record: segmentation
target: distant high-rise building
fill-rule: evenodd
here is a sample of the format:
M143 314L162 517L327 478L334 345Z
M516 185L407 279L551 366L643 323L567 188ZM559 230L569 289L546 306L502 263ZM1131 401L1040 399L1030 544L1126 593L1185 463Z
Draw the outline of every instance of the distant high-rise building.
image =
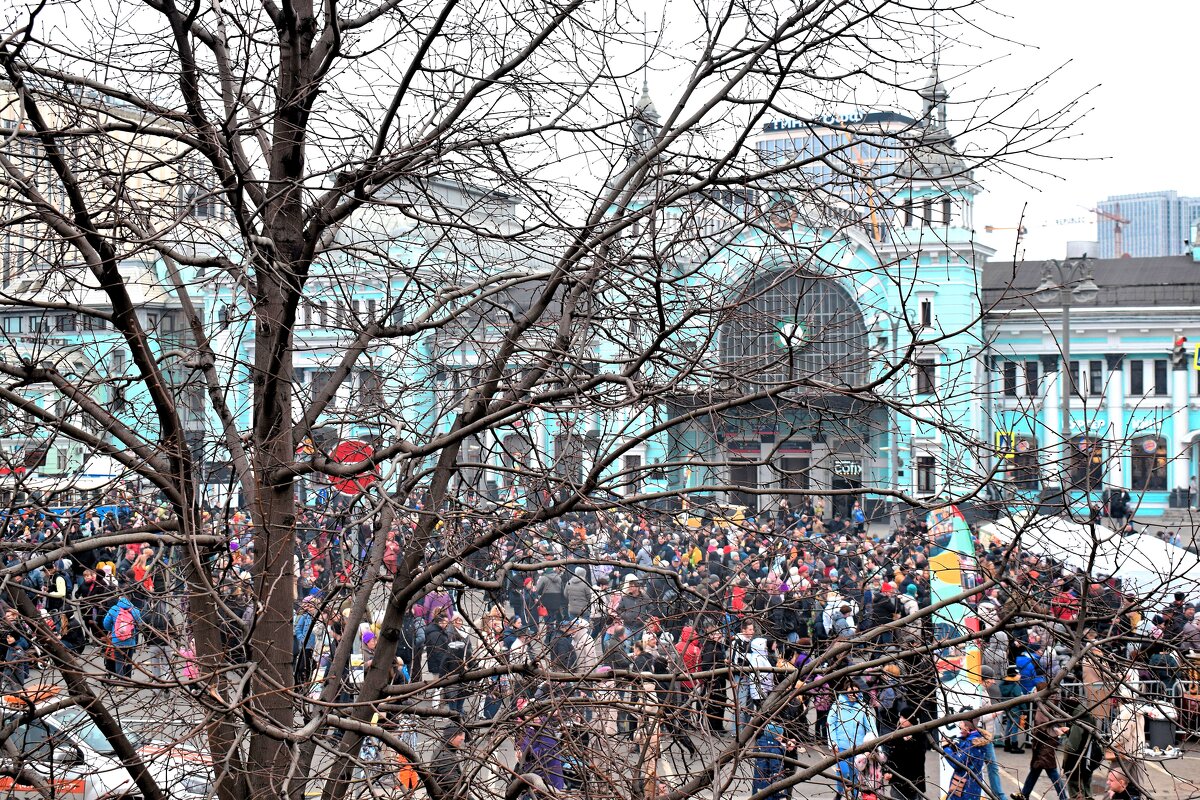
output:
M1176 191L1161 191L1111 196L1097 204L1098 239L1100 246L1098 258L1119 258L1126 255L1136 258L1180 255L1187 251L1192 221L1200 218L1200 198L1180 197Z

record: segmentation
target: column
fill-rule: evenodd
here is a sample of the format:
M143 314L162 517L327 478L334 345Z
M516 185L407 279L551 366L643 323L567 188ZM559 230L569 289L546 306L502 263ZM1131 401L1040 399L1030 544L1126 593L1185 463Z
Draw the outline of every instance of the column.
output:
M1106 437L1111 442L1110 447L1120 449L1110 450L1111 457L1110 462L1111 467L1107 482L1115 486L1125 486L1124 468L1128 454L1128 448L1124 446L1126 425L1124 404L1125 390L1125 381L1123 371L1124 354L1110 354L1106 356L1108 375L1105 400L1107 415L1109 422L1109 432Z
M1043 380L1044 396L1040 429L1035 431L1038 441L1043 479L1053 483L1061 481L1064 476L1065 465L1061 463L1063 450L1060 427L1060 401L1063 383L1062 375L1059 371L1060 359L1054 355L1041 357L1041 369L1044 376Z
M1189 453L1185 442L1188 432L1188 379L1190 375L1186 363L1173 369L1171 376L1171 438L1168 445L1171 458L1170 464L1168 489L1186 489L1188 485Z

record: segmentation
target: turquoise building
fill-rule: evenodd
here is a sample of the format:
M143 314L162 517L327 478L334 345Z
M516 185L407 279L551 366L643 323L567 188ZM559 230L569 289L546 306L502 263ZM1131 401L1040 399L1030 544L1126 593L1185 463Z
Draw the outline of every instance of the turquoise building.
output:
M569 381L619 370L667 326L659 354L638 372L648 399L629 404L592 396L565 403L540 403L469 436L460 452L457 491L509 503L539 503L599 468L606 496L648 495L664 505L728 502L769 514L798 489L823 498L828 513L846 514L856 499L878 520L910 499L933 501L987 488L990 498L1031 502L1066 487L1073 503L1098 502L1115 485L1133 492L1144 517L1185 502L1200 461L1200 376L1190 344L1173 360L1176 339L1190 335L1200 297L1200 249L1187 256L1090 262L1084 268L1097 287L1071 311L1069 364L1078 389L1063 406L1061 306L1040 296L1046 264L989 262L994 252L974 239L973 204L981 186L949 129L946 92L935 76L923 90L921 115L874 112L768 122L746 148L749 170L811 155L818 144L840 149L841 160L822 161L775 183L715 191L682 204L656 205L669 171L650 164L651 181L612 215L655 209L618 242L631 263L661 263L661 274L613 273L591 299L605 312L558 368ZM522 198L446 180L411 181L338 232L338 256L316 265L296 322L294 362L298 409L324 392L345 349L369 323L410 330L374 341L312 427L312 444L327 449L341 439L375 444L400 436L416 442L447 431L505 332L531 306L548 260L504 235L521 229ZM18 302L0 311L6 346L24 358L51 358L139 434L153 440L146 404L119 337L94 318L19 306L50 296L106 311L100 293L46 276L28 276L10 288ZM222 433L194 364L183 308L165 264L132 260L121 267L179 398L184 423L211 500L225 499L232 483ZM254 334L245 294L231 276L180 269L213 343L222 389L239 431L250 430ZM84 473L95 454L29 418L5 426L0 474L21 469L49 481ZM441 295L504 275L507 280L467 313L425 329ZM645 86L629 133L630 169L658 129L658 116ZM441 213L502 234L486 239L415 221L397 206ZM207 205L188 247L220 249L223 214ZM58 402L49 387L31 386L24 393L45 406ZM501 380L516 387L527 365L516 357ZM329 495L317 479L305 498ZM400 477L383 470L384 486L394 487ZM600 469L595 460L603 453L618 454ZM857 135L866 149L844 148Z
M1065 294L1070 298L1067 336L1063 332L1063 303L1057 291L1043 291L1058 283L1058 273L1043 262L990 265L984 273L983 296L987 313L990 421L994 423L1003 485L1010 497L1030 497L1058 493L1064 485L1075 505L1103 503L1105 491L1118 486L1131 492L1140 517L1160 516L1167 508L1195 505L1200 433L1200 374L1196 350L1200 329L1200 247L1186 255L1153 258L1089 259L1079 264ZM1064 341L1069 355L1064 374ZM1063 428L1065 402L1067 429Z

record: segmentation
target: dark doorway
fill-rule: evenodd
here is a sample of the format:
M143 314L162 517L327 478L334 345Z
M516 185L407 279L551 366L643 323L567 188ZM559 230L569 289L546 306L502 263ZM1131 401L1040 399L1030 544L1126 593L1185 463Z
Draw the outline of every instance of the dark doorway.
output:
M862 490L861 480L839 476L834 476L832 482L832 489L836 492L850 490L857 494L834 494L831 506L833 515L841 516L844 520L848 520L851 509L855 501L861 499L859 495Z
M803 505L806 498L790 492L801 490L808 490L810 486L810 462L809 458L791 457L784 457L775 462L775 469L779 476L779 486L784 490L781 494L781 500L786 500L790 508L795 509Z
M747 489L758 489L758 464L743 462L731 462L730 467L730 484ZM731 504L747 506L748 514L757 512L758 506L758 495L745 491L736 490L730 491L730 500Z

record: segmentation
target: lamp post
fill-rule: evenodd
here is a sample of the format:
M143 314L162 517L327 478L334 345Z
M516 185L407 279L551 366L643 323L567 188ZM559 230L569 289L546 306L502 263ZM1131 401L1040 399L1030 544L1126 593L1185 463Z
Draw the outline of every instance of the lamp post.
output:
M1073 396L1079 396L1078 389L1070 368L1071 360L1070 335L1070 311L1073 302L1085 305L1095 302L1100 290L1093 277L1093 269L1086 254L1080 258L1062 261L1050 260L1045 265L1041 283L1032 296L1042 306L1050 305L1057 299L1061 305L1061 337L1059 343L1062 354L1060 418L1061 452L1063 474L1062 487L1063 502L1066 509L1067 482L1065 473L1070 457L1070 401Z

